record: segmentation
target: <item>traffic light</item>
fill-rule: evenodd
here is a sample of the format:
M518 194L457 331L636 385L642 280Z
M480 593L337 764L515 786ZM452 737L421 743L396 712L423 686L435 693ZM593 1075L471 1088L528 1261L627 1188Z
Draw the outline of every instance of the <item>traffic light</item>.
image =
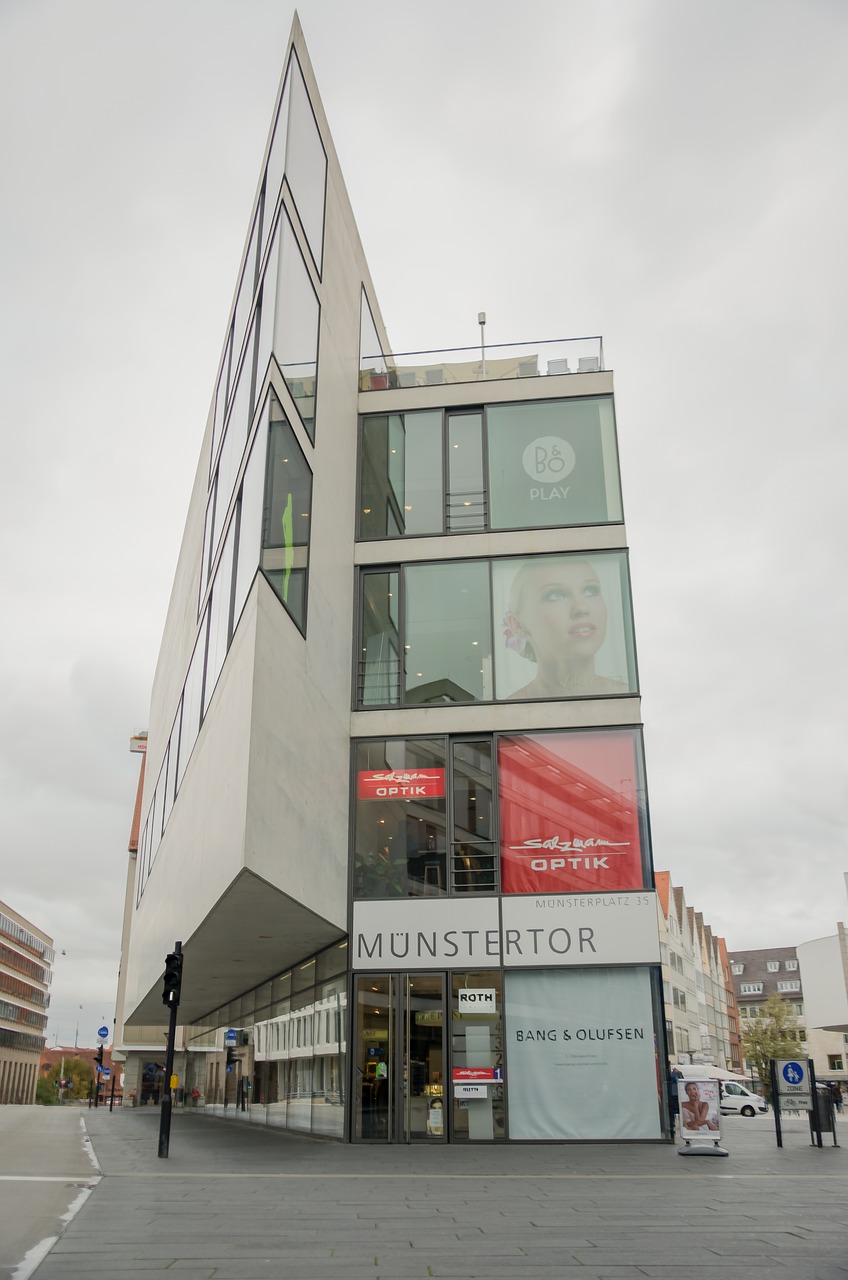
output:
M164 1004L169 1007L178 1006L180 997L183 957L180 952L173 952L166 955L162 998Z
M102 1067L103 1063L104 1050L102 1044L100 1044L97 1049L95 1053L95 1063L97 1067Z
M231 1066L238 1062L239 1060L232 1046L227 1046L226 1051L226 1065Z

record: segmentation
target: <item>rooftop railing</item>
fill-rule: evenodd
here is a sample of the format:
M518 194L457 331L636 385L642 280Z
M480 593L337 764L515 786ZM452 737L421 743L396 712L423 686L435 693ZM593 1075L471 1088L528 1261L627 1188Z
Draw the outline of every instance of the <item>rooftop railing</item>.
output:
M604 370L603 343L601 336L586 337L439 350L364 356L360 363L360 390L369 391L547 376L593 373Z

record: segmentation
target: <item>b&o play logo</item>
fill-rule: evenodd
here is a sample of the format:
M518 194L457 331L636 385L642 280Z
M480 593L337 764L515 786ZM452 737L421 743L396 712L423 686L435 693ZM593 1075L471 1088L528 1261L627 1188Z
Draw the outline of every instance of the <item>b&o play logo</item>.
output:
M548 436L537 438L525 447L522 457L522 465L529 477L538 484L559 484L572 472L576 464L576 455L570 444L562 438Z

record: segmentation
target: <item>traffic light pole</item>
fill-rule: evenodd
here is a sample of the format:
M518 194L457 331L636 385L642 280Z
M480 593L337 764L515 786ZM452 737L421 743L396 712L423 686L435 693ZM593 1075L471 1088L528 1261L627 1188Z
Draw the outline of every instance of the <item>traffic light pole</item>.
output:
M166 1052L165 1075L160 1113L160 1125L158 1151L158 1158L168 1158L171 1121L172 1102L170 1082L173 1070L178 1007L179 1003L179 984L172 992L174 999L167 1000L170 1012ZM175 942L174 954L182 958L182 942Z

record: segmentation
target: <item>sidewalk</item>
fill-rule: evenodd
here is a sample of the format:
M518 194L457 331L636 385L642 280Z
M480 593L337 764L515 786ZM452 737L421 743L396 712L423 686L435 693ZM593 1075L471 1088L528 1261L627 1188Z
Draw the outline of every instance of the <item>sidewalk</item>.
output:
M785 1123L785 1148L776 1149L772 1117L727 1118L724 1140L730 1159L681 1159L673 1147L635 1145L440 1147L361 1147L297 1137L186 1112L173 1115L169 1160L157 1159L158 1111L86 1112L86 1125L101 1167L102 1181L34 1274L34 1280L110 1280L139 1275L139 1280L288 1280L506 1277L606 1280L652 1277L740 1280L785 1276L787 1280L848 1280L848 1155L845 1148L812 1149L805 1119ZM848 1122L838 1128L848 1144Z

